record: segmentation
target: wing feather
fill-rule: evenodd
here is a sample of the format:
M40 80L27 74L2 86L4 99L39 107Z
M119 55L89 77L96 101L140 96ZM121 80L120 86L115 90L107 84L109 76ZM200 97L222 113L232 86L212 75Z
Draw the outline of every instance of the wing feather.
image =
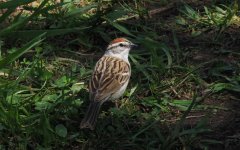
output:
M90 100L97 101L103 101L103 102L109 98L112 94L116 92L129 80L131 71L130 66L128 63L116 57L104 56L98 61L96 65L89 85L90 93Z

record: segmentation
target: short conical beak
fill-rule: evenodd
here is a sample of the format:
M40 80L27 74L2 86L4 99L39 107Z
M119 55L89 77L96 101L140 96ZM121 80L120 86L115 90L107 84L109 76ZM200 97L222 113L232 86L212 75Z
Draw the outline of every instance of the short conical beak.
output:
M132 42L131 47L131 48L135 48L139 46L137 44L133 44Z

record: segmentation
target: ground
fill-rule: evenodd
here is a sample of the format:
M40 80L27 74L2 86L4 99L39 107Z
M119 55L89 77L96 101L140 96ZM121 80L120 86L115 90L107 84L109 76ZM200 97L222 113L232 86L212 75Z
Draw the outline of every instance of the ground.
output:
M68 7L74 11L69 13L65 9L60 15L43 13L39 20L34 20L18 30L10 32L8 36L0 40L1 54L13 63L5 65L1 55L0 64L1 71L0 96L2 100L0 104L0 149L60 149L64 148L79 149L214 149L236 150L240 148L240 105L239 101L240 63L239 51L240 37L239 9L235 12L233 3L224 3L227 7L220 5L209 0L203 1L185 1L188 5L173 0L170 4L168 1L142 2L136 3L138 16L132 12L114 22L110 20L119 14L112 13L111 9L104 11L94 18L89 17L97 11L93 9L89 11L79 18L74 18L75 9L72 5ZM128 37L133 42L139 45L138 49L131 51L130 60L132 68L132 76L127 91L121 99L115 102L107 102L103 107L95 130L80 129L79 126L88 105L88 84L94 64L102 55L109 41L120 36ZM16 48L23 47L23 43L32 39L39 29L48 31L48 37L40 43L32 47L17 59L5 56L15 54ZM133 4L120 3L126 8ZM81 1L80 7L90 3ZM57 36L50 36L58 32L64 32ZM73 19L64 16L64 12L69 16L73 15ZM98 8L103 10L107 6L103 1L104 7ZM0 35L6 36L0 29ZM85 29L75 30L80 26ZM24 8L18 7L18 11ZM58 31L58 25L62 29ZM219 6L216 11L215 6ZM217 10L221 12L219 16ZM89 23L94 25L89 27Z

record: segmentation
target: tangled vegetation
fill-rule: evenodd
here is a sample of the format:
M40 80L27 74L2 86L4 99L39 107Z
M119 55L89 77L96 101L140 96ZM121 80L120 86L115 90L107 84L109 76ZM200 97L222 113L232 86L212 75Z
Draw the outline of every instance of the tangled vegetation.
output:
M202 1L192 0L135 0L131 1L123 0L31 0L24 1L16 0L0 0L0 149L89 149L205 149L239 149L240 141L240 112L239 96L240 88L240 61L239 57L240 31L239 4L237 0L206 0ZM88 84L94 64L103 53L108 42L117 37L126 37L141 46L136 50L131 52L130 59L132 67L132 77L127 90L123 97L117 101L118 107L112 101L104 105L95 130L80 129L79 127L88 103Z

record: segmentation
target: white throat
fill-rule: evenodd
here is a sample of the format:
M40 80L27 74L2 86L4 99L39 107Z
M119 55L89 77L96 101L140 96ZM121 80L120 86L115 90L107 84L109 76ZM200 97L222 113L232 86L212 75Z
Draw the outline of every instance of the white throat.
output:
M128 63L129 63L128 57L130 49L129 50L125 50L120 53L114 53L113 51L109 51L109 50L105 52L105 54L103 55L107 56L116 57L122 59Z

